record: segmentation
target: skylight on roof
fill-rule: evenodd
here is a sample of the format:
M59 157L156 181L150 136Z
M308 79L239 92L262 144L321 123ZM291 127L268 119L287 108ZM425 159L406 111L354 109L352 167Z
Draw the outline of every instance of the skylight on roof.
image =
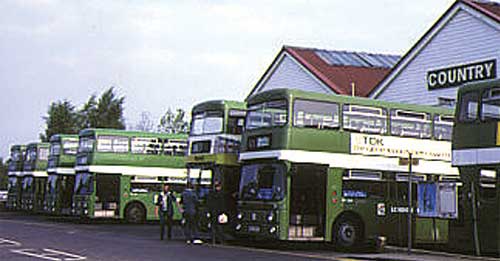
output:
M315 53L323 60L330 65L345 66L368 67L390 68L394 66L400 57L396 55L387 55L377 54L361 53L338 51L316 50Z

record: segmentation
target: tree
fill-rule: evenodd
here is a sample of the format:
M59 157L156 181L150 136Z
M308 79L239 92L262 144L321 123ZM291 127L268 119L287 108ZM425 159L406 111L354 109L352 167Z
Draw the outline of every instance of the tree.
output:
M188 133L189 131L189 125L188 121L184 119L185 117L185 111L181 109L177 109L175 114L170 108L169 108L165 114L161 117L160 122L158 126L158 131L160 132L171 133Z
M141 118L139 122L137 123L136 128L137 130L141 131L145 131L149 132L153 131L154 125L153 127L153 122L151 119L151 113L145 111L141 113Z
M112 86L102 94L100 98L96 101L96 96L92 95L87 102L83 106L79 113L81 128L104 128L125 129L125 122L123 116L123 106L125 97L117 97Z
M81 129L88 128L90 128L97 125L97 106L96 97L95 95L91 95L87 102L86 102L80 110L78 114L78 119L79 125Z
M52 102L49 107L47 114L48 115L42 118L45 120L47 126L44 133L40 134L40 140L47 142L52 135L60 133L71 134L75 134L79 132L78 116L75 111L75 107L67 99L62 101Z

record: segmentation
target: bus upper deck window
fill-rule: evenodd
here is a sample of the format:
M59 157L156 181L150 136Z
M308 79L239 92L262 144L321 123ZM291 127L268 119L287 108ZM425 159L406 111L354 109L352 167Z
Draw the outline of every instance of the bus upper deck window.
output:
M468 92L470 93L466 93L461 96L459 112L459 121L462 122L468 122L476 120L478 116L478 104L479 96L477 92Z
M481 120L496 120L500 119L500 88L496 87L497 88L492 88L485 91L482 96Z

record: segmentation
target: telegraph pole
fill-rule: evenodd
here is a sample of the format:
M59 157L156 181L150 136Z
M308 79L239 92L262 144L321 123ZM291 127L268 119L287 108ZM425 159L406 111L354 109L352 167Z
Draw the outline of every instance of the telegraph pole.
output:
M408 247L407 251L409 256L411 254L412 244L412 161L413 161L412 157L412 153L409 153L409 155L408 160L409 158L408 167L408 212L407 216L408 220Z

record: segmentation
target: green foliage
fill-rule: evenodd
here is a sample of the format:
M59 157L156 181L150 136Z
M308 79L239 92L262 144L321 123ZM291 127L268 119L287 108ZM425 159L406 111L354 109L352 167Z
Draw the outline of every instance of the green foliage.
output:
M42 141L48 141L52 135L60 133L63 134L77 134L81 129L88 128L104 128L125 129L123 114L123 106L125 97L117 97L112 86L107 90L97 99L96 95L92 95L79 111L76 111L74 106L69 101L65 100L52 103L49 107L47 114L44 118L47 126L43 134L39 134Z
M187 120L185 120L185 115L186 115L185 111L181 109L177 109L175 114L170 108L169 108L165 114L160 118L160 122L158 126L158 131L161 132L176 134L179 133L188 133L189 131L189 124Z
M125 97L117 97L112 86L102 94L100 98L96 101L96 96L92 95L80 111L80 116L81 128L102 128L125 129L125 125L123 115L123 106Z
M47 113L47 116L43 117L47 125L47 127L44 133L40 135L40 139L45 142L49 140L52 135L60 133L69 134L76 134L79 130L77 113L75 112L75 108L70 101L64 100L51 103L51 104Z

